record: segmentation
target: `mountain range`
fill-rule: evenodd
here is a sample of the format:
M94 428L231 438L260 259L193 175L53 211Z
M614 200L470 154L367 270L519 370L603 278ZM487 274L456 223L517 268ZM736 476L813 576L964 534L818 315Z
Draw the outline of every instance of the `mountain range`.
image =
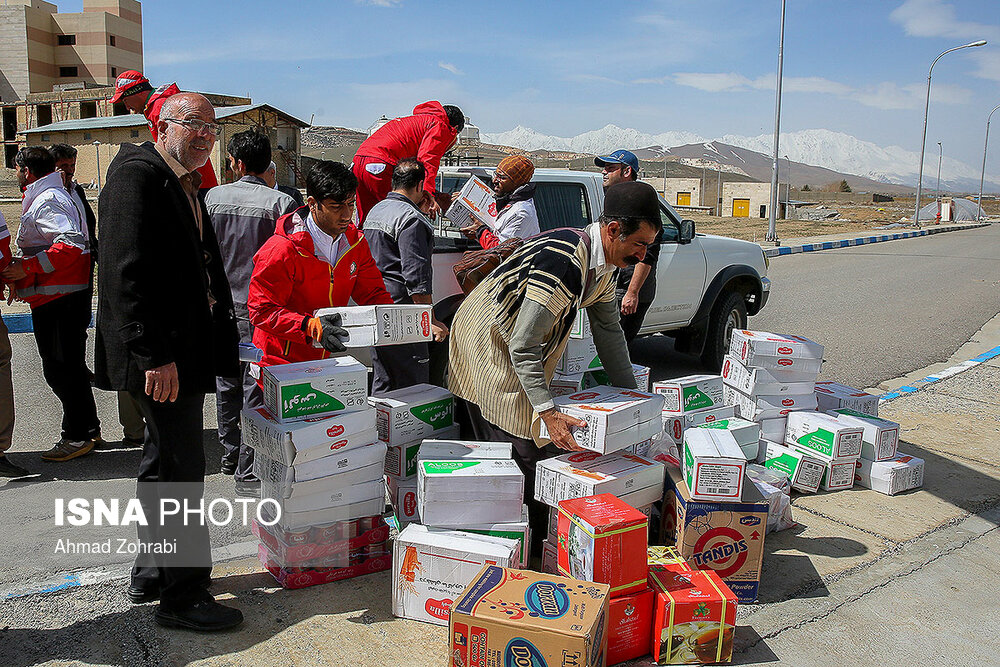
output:
M688 164L710 168L739 167L749 160L757 164L752 173L745 168L739 171L760 180L770 180L772 135L747 136L725 135L714 141L689 132L673 132L650 134L609 124L602 128L567 137L546 135L520 125L506 132L480 134L484 143L510 146L530 151L545 150L603 155L621 147L642 153L642 159L655 159L664 153ZM794 185L825 184L818 179L828 176L832 179L839 174L851 174L868 181L911 188L916 185L919 154L897 146L882 147L846 134L823 129L813 129L780 134L781 171L785 171L784 156L792 162L792 181ZM978 192L981 167L974 167L946 156L941 163L941 188L958 192ZM924 191L928 192L936 186L936 160L925 156ZM1000 174L987 174L986 191L1000 192ZM760 158L766 159L766 178L760 172ZM822 173L808 170L821 169Z

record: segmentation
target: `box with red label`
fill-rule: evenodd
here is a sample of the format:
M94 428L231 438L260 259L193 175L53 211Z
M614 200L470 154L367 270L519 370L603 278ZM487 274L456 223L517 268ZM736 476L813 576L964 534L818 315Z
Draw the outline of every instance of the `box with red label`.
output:
M813 381L821 370L824 350L823 346L801 336L776 334L759 331L734 330L732 334L729 354L743 365L749 367L757 367L783 372L779 379L786 382Z
M415 304L384 304L378 305L334 307L317 309L313 314L314 318L338 313L341 317L341 326L347 333L347 337L340 340L344 345L350 348L425 342L431 341L431 306Z
M393 557L392 592L392 611L394 616L443 625L447 625L452 602L459 596L484 565L491 564L507 567L518 567L520 543L516 540L410 524L400 532L395 541Z
M746 366L730 355L726 355L723 360L722 373L723 382L748 396L794 394L808 394L814 390L814 377L804 381L791 382L782 378L783 371L771 371L765 368Z
M608 453L620 450L658 435L662 429L662 414L663 397L659 395L605 386L598 386L591 389L554 399L555 407L561 412L585 421L587 426L570 428L570 432L580 447L601 453ZM545 423L540 422L540 434L541 438L549 438Z
M668 487L664 497L663 514L673 513L676 527L676 546L681 555L696 569L714 569L743 603L753 603L757 599L764 549L764 540L769 504L753 483L746 478L741 502L709 502L692 500L678 470L668 470ZM670 542L670 535L665 535L664 542Z
M382 520L380 515L348 522L343 522L322 528L311 529L309 541L285 542L286 534L273 526L269 527L254 521L251 526L252 531L268 549L280 566L299 566L308 561L339 554L343 556L354 550L378 544L385 544L389 535L389 528Z
M859 459L856 464L855 482L861 486L888 495L893 495L922 486L924 471L924 460L917 457L906 455L901 453L891 460L875 462L863 459Z
M682 443L683 434L686 429L724 419L736 417L736 408L731 405L695 411L678 416L663 414L664 426L664 435L678 445Z
M357 554L348 567L329 567L321 568L280 566L264 544L260 544L258 552L258 557L261 563L275 578L281 586L287 589L298 589L360 576L389 569L392 563L392 558L387 552L367 553L363 550Z
M848 489L853 487L855 476L855 472L856 464L859 459L856 457L844 459L833 459L824 461L825 467L821 481L820 488L826 491L832 491Z
M647 588L641 592L622 597L612 598L609 602L607 665L614 665L649 654L650 650L653 619L653 610L654 592Z
M647 569L646 552L649 518L610 493L559 502L558 553L560 574L578 579L609 584L611 597L631 594L643 590L646 585Z
M252 448L259 454L288 466L299 465L374 442L378 439L376 428L376 410L366 409L325 417L312 418L294 422L280 423L264 408L254 409L243 409L241 416L242 443Z
M407 478L398 478L387 474L386 483L390 501L400 525L420 520L417 504L417 480L415 476Z
M658 500L662 495L664 464L637 455L618 452L603 456L594 452L575 452L539 461L536 468L535 499L551 506L557 506L560 501L605 493L610 493L621 498L628 496L626 501L634 507L643 507Z
M788 395L767 396L765 395L752 397L744 394L729 385L724 385L724 395L727 403L736 406L739 416L747 420L759 422L763 420L785 417L793 411L815 410L817 404L815 393Z
M827 412L843 408L850 409L872 416L877 417L880 397L840 383L829 381L816 382L815 391L817 398L819 411Z
M254 456L253 474L269 488L284 498L298 498L338 488L371 481L382 476L387 445L374 439L370 444L345 451L338 451L329 456L311 462L288 466L264 456Z
M604 584L588 582L524 570L514 570L488 565L480 570L452 607L449 625L449 666L454 667L602 667L607 666L606 651L608 640L608 587Z
M681 572L651 565L648 582L655 593L652 634L652 655L657 664L704 664L731 662L736 624L737 598L730 588L712 570Z
M653 382L653 392L664 396L663 413L677 415L702 410L723 407L722 378L717 375L690 375L669 380Z

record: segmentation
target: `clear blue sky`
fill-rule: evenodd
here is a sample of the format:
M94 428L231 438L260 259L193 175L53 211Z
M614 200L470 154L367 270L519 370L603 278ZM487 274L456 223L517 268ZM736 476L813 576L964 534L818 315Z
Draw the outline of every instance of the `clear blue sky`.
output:
M249 95L317 123L364 128L380 115L404 115L418 102L433 98L460 105L482 130L496 132L521 124L545 133L567 136L612 123L652 133L684 129L707 137L772 133L779 0L728 0L603 2L386 0L195 2L143 2L146 72L155 83L176 80L183 88ZM946 55L935 67L927 145L943 141L946 155L978 165L988 111L1000 101L1000 5L994 0L788 0L786 21L782 131L827 128L877 143L918 150L927 70L935 55L948 48L984 37L990 45ZM995 115L996 147L1000 151L1000 111ZM63 2L64 12L81 3Z

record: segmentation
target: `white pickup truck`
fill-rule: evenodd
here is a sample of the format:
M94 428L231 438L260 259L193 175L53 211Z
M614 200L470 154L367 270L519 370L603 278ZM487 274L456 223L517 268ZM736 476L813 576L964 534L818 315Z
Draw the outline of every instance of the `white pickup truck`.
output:
M707 369L717 371L729 346L730 335L733 330L747 327L749 315L757 314L767 301L771 282L766 276L768 261L759 245L736 239L695 233L693 220L683 220L661 197L660 204L664 234L657 265L655 299L645 317L640 335L660 333L676 338L676 350L699 356ZM603 209L604 195L601 173L537 168L531 181L537 184L534 199L542 232L561 227L584 227L597 219ZM464 250L479 249L479 245L466 239L443 219L438 225L433 260L435 314L448 324L463 297L454 275L453 268ZM489 183L492 170L477 167L443 168L438 177L438 192L455 192L473 173Z

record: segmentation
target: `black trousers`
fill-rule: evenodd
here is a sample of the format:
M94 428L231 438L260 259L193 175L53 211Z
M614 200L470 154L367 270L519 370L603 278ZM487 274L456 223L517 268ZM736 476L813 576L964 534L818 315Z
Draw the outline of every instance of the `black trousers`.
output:
M407 344L372 347L373 378L372 393L379 396L385 392L430 382L429 343L412 343Z
M203 442L203 415L204 393L181 393L175 402L156 402L144 394L132 393L147 424L145 444L138 474L137 491L149 526L137 526L140 543L176 542L177 552L171 555L150 556L139 554L132 571L132 583L150 590L159 588L161 605L164 609L181 609L211 597L207 590L211 572L211 553L208 528L196 517L189 515L185 526L183 514L168 516L161 521L160 508L163 499L187 502L190 507L198 507L204 489L205 457Z
M513 458L525 476L524 501L528 508L531 537L531 556L541 556L541 545L547 534L549 506L534 499L536 468L538 462L559 454L559 450L551 445L545 448L539 448L533 440L518 437L507 432L485 419L478 405L455 396L455 417L460 425L460 434L463 439L479 441L511 442L513 446Z
M621 315L620 322L626 342L630 344L637 336L641 328L646 314L652 302L639 302L635 312L629 315ZM619 311L620 311L622 298L620 296L618 300Z
M100 425L91 383L92 374L86 363L87 328L91 319L91 290L82 290L65 295L32 309L32 323L45 381L57 396L62 406L61 438L75 441L85 441L100 435Z
M242 409L263 407L262 395L255 379L249 373L250 364L243 362L240 366L240 378L216 377L218 438L223 449L222 463L232 463L236 465L235 479L241 481L256 481L252 471L255 450L242 444L240 418ZM253 329L246 317L246 305L237 304L236 309L238 317L237 322L241 343L252 343Z

